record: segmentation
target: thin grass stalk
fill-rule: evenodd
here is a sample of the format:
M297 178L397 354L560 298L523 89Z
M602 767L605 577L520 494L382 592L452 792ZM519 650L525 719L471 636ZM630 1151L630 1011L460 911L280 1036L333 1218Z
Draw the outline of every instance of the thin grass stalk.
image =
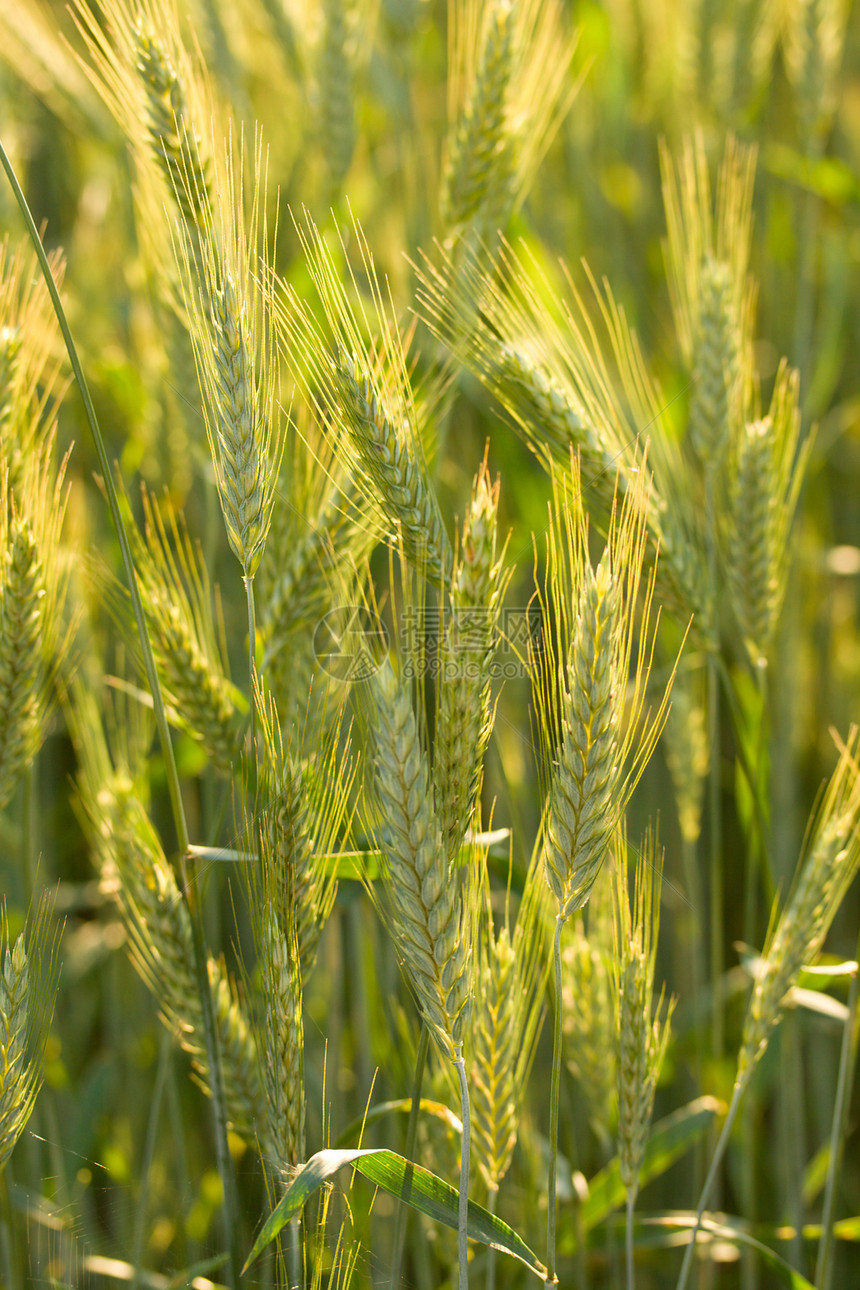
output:
M832 1282L834 1241L833 1218L836 1192L843 1164L850 1096L856 1064L860 1031L858 1023L858 1005L860 1001L860 969L855 966L848 997L848 1016L844 1025L831 1132L828 1167L821 1220L822 1234L818 1250L815 1269L815 1285L818 1290L829 1290ZM860 936L855 953L860 961Z
M158 676L139 592L130 544L123 520L111 467L86 380L45 250L30 209L5 149L0 141L0 160L24 220L40 266L81 396L99 462L111 516L121 551L165 765L165 771L178 845L182 893L188 907L193 933L195 971L203 1015L205 1040L210 1073L217 1161L224 1192L223 1210L226 1240L230 1254L229 1272L231 1284L237 1284L243 1260L238 1241L234 1176L229 1154L223 1082L214 1023L213 1004L207 976L201 911L189 888L186 861L189 838L177 769Z
M695 1224L685 1254L676 1290L685 1290L693 1260L698 1235L710 1193L718 1174L745 1086L744 1082L739 1080L735 1085L728 1113L721 1132L701 1194L697 1210Z
M553 944L554 1002L552 1074L551 1078L548 1176L547 1251L547 1271L546 1286L557 1285L556 1262L556 1202L559 1106L561 1071L563 1006L562 985L561 938L565 919L560 913L556 919L556 927Z
M721 810L721 772L719 702L719 681L717 665L711 651L707 664L707 707L709 758L708 800L709 806L710 954L711 983L713 991L713 1009L711 1034L713 1059L719 1063L724 1050L724 1008L722 990L724 959L722 942L724 919ZM714 470L710 464L705 469L706 539L710 583L716 599L717 579L717 544L715 502L716 483Z
M249 692L253 697L258 691L258 685L256 667L256 620L254 590L254 577L245 573L243 577L246 593L249 642ZM250 706L249 719L250 741L254 768L255 782L258 777L256 772L257 768L258 756L256 740L256 703L252 700Z
M468 1290L468 1210L469 1166L471 1127L469 1094L464 1061L460 1044L453 1064L457 1071L460 1093L462 1130L460 1180L458 1200L458 1278L459 1290Z
M414 1158L417 1139L418 1120L423 1080L430 1040L429 1027L422 1020L413 1078L411 1100L404 1151L406 1159L411 1162ZM396 1209L393 1239L393 1250L390 1283L391 1290L398 1290L400 1283L409 1209L406 1205L400 1205Z
M626 1280L627 1290L635 1290L634 1259L634 1216L636 1196L634 1191L628 1191L626 1201L625 1240L626 1268Z

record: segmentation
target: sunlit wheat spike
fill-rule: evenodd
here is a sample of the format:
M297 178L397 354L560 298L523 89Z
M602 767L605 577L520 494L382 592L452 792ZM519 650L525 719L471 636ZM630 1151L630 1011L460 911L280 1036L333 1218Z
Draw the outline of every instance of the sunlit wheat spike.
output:
M51 682L69 641L62 617L69 575L59 560L59 540L66 504L62 467L58 474L52 463L53 438L49 438L42 449L26 465L20 490L10 496L5 471L0 476L0 809L8 802L23 771L31 763L42 743Z
M269 910L262 950L265 990L265 1004L268 1022L265 1051L265 1080L270 1122L276 1163L285 1174L305 1158L305 1098L303 1072L302 992L296 953L292 952L273 912Z
M857 761L860 734L855 726L840 749L840 757L817 811L810 822L804 851L788 900L780 914L775 905L770 926L745 1017L736 1084L745 1086L780 1020L787 998L803 966L817 957L834 917L860 865L860 772Z
M799 448L800 426L798 375L783 362L778 372L768 415L739 426L732 445L728 483L728 504L724 517L724 545L731 605L751 663L757 667L766 666L784 597L789 557L789 536L812 445L810 435Z
M310 402L314 405L330 439L332 453L351 473L369 513L369 522L396 543L400 534L410 560L435 581L447 581L451 567L451 548L430 478L421 437L431 409L419 408L407 368L407 343L401 335L390 298L377 277L372 256L358 222L352 222L361 263L353 269L343 243L328 243L310 220L297 227L309 269L323 308L324 324L287 283L276 283L274 306L280 346ZM359 289L358 273L365 285Z
M136 67L145 88L148 113L148 129L153 153L185 221L204 235L209 231L211 220L211 205L207 198L209 191L209 166L201 153L201 140L196 131L182 78L171 60L169 52L150 25L142 19L135 28Z
M246 579L252 578L259 564L269 530L283 440L277 397L277 373L268 303L259 281L268 276L268 236L264 212L266 187L265 163L259 138L254 155L250 202L246 205L244 193L244 146L235 151L229 135L225 143L223 172L211 214L214 235L200 242L201 273L195 272L195 245L183 227L176 228L174 248L188 315L216 481L229 544L241 565Z
M512 70L513 7L510 0L494 0L488 7L481 55L468 100L452 132L442 180L441 206L446 227L453 228L472 222L482 214L482 223L491 231L510 199L508 193L512 178L511 140L507 137L506 124L508 88Z
M112 718L112 747L108 745L95 695L78 680L73 687L68 716L79 760L78 795L81 813L99 870L102 886L117 902L125 924L131 960L157 1002L163 1022L190 1056L202 1087L208 1091L209 1083L201 1003L194 966L193 936L188 908L141 797L141 760L151 744L151 726L131 709L120 707L118 718ZM210 958L207 965L217 1040L224 1078L227 1116L238 1133L268 1149L265 1103L256 1047L240 1001L223 963Z
M577 37L564 29L561 7L550 0L531 0L513 5L509 0L450 0L448 19L449 66L448 87L448 136L443 163L440 209L448 232L470 229L488 236L505 223L528 191L538 167L579 86L570 70Z
M844 45L847 19L850 7L845 0L796 0L785 7L783 21L783 40L786 68L795 93L802 140L806 144L826 131L838 104L840 67Z
M566 283L572 303L565 306L558 297L559 286L503 243L495 261L473 249L463 258L443 251L441 269L424 262L419 271L419 305L428 325L481 380L501 403L546 470L556 461L566 468L573 450L579 454L584 497L589 508L610 511L615 493L628 491L645 468L646 451L655 478L648 496L648 537L651 561L660 552L657 564L661 597L676 607L685 622L695 613L696 628L706 638L713 629L711 595L701 543L694 540L697 518L692 503L692 479L667 415L671 406L646 370L638 340L608 287L589 278L594 304L589 306L568 276Z
M563 1026L567 1064L584 1094L591 1126L602 1143L608 1142L614 1118L616 1053L616 1027L612 980L613 961L612 920L609 884L601 883L596 886L588 906L588 930L586 935L583 910L572 919L570 938L562 950Z
M317 57L317 89L319 97L319 136L333 190L339 191L351 164L356 142L353 81L354 75L348 0L323 0L323 29L320 48Z
M661 147L661 169L667 229L665 256L677 338L685 365L693 371L697 359L705 291L713 291L714 285L702 269L709 259L725 267L718 271L724 279L721 286L729 316L734 319L741 361L746 362L755 293L748 275L752 221L752 196L756 150L728 137L713 197L705 146L701 134L694 139L687 139L676 158L666 144Z
M10 491L18 493L24 485L28 464L43 446L54 420L59 365L56 356L55 341L57 326L48 294L41 281L32 250L27 243L13 244L5 236L0 243L0 458L4 463ZM62 285L65 261L57 251L50 256L52 275L58 287Z
M357 450L368 476L375 482L392 515L399 523L407 552L414 563L436 581L442 580L449 558L448 540L440 521L438 509L429 491L418 461L410 452L408 441L409 432L383 403L359 357L341 351L335 358L333 376L338 395Z
M672 701L665 728L664 750L674 789L681 835L689 842L695 843L700 835L705 780L708 772L709 758L703 695L699 694L692 676L683 672L676 677L672 692Z
M444 1055L454 1060L462 1049L471 991L471 923L473 915L468 890L468 873L449 864L434 806L429 772L409 694L386 659L368 683L372 729L370 733L377 820L374 830L385 863L386 897L383 909L392 931L407 979L415 994L423 1016Z
M52 903L43 897L14 943L10 943L8 919L5 906L0 911L0 1173L4 1169L32 1111L43 1077L44 1046L54 1007L58 975L55 934L51 929Z
M653 832L646 835L636 862L632 906L629 893L626 838L621 830L615 852L616 865L614 878L615 922L614 986L617 1032L617 1080L619 1160L621 1177L628 1195L635 1197L649 1132L655 1092L668 1044L674 1000L664 1009L663 990L654 1004L654 977L659 926L660 887L662 882L662 855Z
M726 264L706 255L702 265L699 293L699 324L695 345L689 425L690 440L706 469L718 469L725 457L737 418L741 379L740 340L732 306L730 270Z
M261 807L255 832L260 837L263 889L259 899L276 914L281 932L298 956L300 983L306 981L314 965L320 936L332 909L337 885L331 858L349 828L351 816L349 801L355 771L348 734L343 734L339 716L334 720L328 733L319 738L313 756L301 761L295 748L284 745L277 710L271 695L260 692L256 699L260 735ZM305 730L295 734L297 746L309 746Z
M547 880L557 902L559 919L566 919L587 901L612 836L664 724L669 690L664 691L654 712L645 713L645 694L655 640L649 624L653 574L644 587L644 606L640 618L637 606L645 546L645 480L626 495L613 514L607 543L596 568L589 559L579 473L575 465L570 475L557 475L550 518L546 583L540 599L553 626L544 657L534 659L539 726L547 765L551 764L544 828L544 855Z
M217 110L200 57L192 58L181 39L178 14L170 0L105 0L97 16L85 0L75 0L73 15L87 49L83 69L131 144L137 173L136 200L140 217L140 233L153 263L159 267L167 284L172 281L165 205L179 214L191 237L193 251L210 233L215 161L213 139L218 137Z
M492 729L490 670L498 633L499 610L509 575L503 569L503 552L497 549L499 482L492 484L485 460L476 476L457 554L448 596L449 608L440 657L434 760L435 794L443 841L452 860L463 843L464 826L469 827L476 809L483 758Z
M221 773L230 772L236 753L237 733L234 722L234 693L227 674L226 647L216 631L211 590L199 550L193 545L182 517L156 503L147 490L143 490L144 534L131 527L131 533L143 604L151 627L153 648L177 720L201 745Z
M475 1164L490 1194L497 1191L509 1167L518 1135L520 1114L540 1028L543 988L548 961L545 931L547 924L544 907L547 895L539 864L532 862L513 932L508 907L500 927L494 925L488 877L484 868L483 903L476 941L474 1001L468 1039L472 1139Z

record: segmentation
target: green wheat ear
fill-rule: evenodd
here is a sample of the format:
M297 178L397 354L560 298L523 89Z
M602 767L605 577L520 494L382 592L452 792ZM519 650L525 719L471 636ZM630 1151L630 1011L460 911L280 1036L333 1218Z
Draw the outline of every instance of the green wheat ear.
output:
M212 207L203 195L213 234L198 243L182 223L174 228L174 252L184 298L202 397L207 434L228 541L248 581L253 578L260 562L269 530L283 446L283 431L278 399L278 374L268 297L261 284L270 274L267 224L265 216L266 178L262 147L259 138L251 165L250 201L245 199L245 156L242 142L236 150L228 135Z
M45 1042L53 1013L58 983L57 932L52 926L53 901L44 895L13 943L10 936L8 914L4 903L0 913L0 1173L4 1169L33 1109L43 1078Z
M451 546L432 485L425 453L425 427L432 414L433 392L429 408L422 404L409 376L408 338L402 337L392 304L377 276L370 251L358 222L352 224L359 250L360 266L349 263L343 242L326 239L309 218L297 229L322 310L323 322L287 282L274 283L273 310L281 350L330 440L332 454L351 475L370 516L369 523L395 546L402 540L409 561L435 582L448 582L452 561ZM359 273L366 283L366 291L358 288Z
M546 876L562 923L587 902L612 837L665 722L671 679L655 710L644 708L655 638L649 622L655 577L643 581L647 504L645 479L626 494L613 513L607 543L596 567L588 556L588 528L583 508L579 470L575 462L569 475L556 475L547 544L547 575L540 597L546 620L556 625L547 638L544 656L533 658L536 704L545 765L551 766L545 814L544 851ZM638 605L640 585L644 593L642 610Z
M656 1087L668 1045L674 1000L664 1009L664 991L654 1001L654 977L658 936L663 857L653 832L645 835L636 863L631 904L628 879L627 842L623 829L619 834L615 851L614 898L615 921L614 988L617 1031L617 1079L619 1156L621 1177L631 1204L636 1195L649 1132Z

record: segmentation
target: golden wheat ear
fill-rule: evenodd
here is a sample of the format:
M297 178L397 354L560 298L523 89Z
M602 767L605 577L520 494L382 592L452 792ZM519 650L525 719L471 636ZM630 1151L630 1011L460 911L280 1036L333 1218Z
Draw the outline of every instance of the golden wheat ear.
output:
M545 620L552 625L542 656L534 658L535 694L544 765L550 768L544 830L546 876L562 922L586 903L614 833L666 721L671 679L654 710L646 709L646 694L657 630L649 624L655 576L643 579L648 489L644 478L624 496L613 513L606 546L596 567L588 555L588 527L583 508L580 473L575 460L569 473L556 475L547 542L547 575L540 597Z
M379 281L367 242L357 221L353 225L361 263L352 265L342 242L325 238L309 218L297 227L321 309L319 317L287 282L273 283L274 315L282 352L330 440L332 453L349 472L377 530L395 547L401 538L410 562L437 583L448 582L451 569L451 546L429 471L425 444L433 410L418 399L409 373L408 338L402 335L386 286ZM359 289L359 277L368 289Z
M0 912L0 1173L4 1169L33 1109L43 1078L45 1044L53 1013L58 984L57 929L53 924L53 900L44 894L29 916L23 929L13 941L10 935L8 912L4 904Z

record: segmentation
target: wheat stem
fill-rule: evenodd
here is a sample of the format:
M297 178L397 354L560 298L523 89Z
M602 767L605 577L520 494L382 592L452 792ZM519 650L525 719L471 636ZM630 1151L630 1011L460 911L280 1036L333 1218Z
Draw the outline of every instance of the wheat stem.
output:
M411 1099L404 1150L407 1161L412 1162L415 1155L422 1085L430 1041L430 1029L422 1020L413 1076ZM401 1204L396 1210L393 1240L393 1250L390 1283L391 1290L399 1290L409 1208ZM407 1173L404 1188L408 1188L411 1183L411 1174Z
M701 1194L696 1216L696 1221L685 1254L676 1290L685 1290L705 1209L710 1192L718 1173L746 1082L740 1078L735 1085L728 1113L721 1132Z
M468 1290L468 1201L470 1144L471 1131L470 1108L468 1085L461 1045L457 1051L454 1063L458 1077L461 1105L462 1133L460 1178L458 1205L458 1246L459 1290Z
M860 1001L860 970L855 965L847 1005L848 1013L843 1030L836 1094L833 1112L828 1166L821 1220L822 1231L815 1267L815 1285L818 1290L830 1290L833 1270L832 1260L834 1244L833 1219L835 1197L843 1162L851 1088L856 1064L860 1026L858 1022L858 1005ZM855 955L860 959L860 936Z
M636 1195L633 1189L627 1191L626 1204L625 1232L626 1278L627 1290L635 1290L634 1259L634 1212Z
M45 250L30 209L4 147L0 141L0 160L25 222L47 287L82 400L98 458L110 511L120 548L127 579L164 759L168 788L179 847L183 895L189 908L194 938L195 975L203 1012L205 1039L210 1072L218 1165L224 1187L224 1220L228 1246L231 1252L231 1282L236 1285L243 1260L239 1251L233 1176L228 1147L223 1085L214 1024L212 999L207 977L200 907L191 899L184 859L189 842L189 838L177 769L158 676L139 592L130 544L123 520L111 466L83 370Z
M547 1245L547 1269L546 1286L556 1286L558 1281L556 1270L556 1203L559 1107L561 1070L563 1002L562 991L561 935L566 919L560 912L556 919L556 927L553 945L554 997L553 1047L550 1104L548 1179Z

